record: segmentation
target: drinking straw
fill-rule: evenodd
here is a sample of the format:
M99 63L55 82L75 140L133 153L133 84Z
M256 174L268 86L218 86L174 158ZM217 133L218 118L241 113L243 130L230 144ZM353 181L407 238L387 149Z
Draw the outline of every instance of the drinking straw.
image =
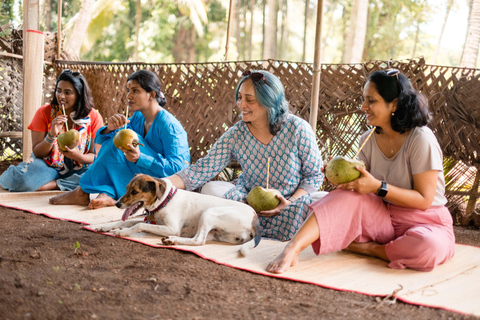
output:
M268 191L269 179L269 170L271 157L268 157L267 164L267 175L266 188Z
M66 115L65 108L64 109L64 104L62 104L62 106L63 114ZM66 130L66 131L70 130L68 128L68 119L66 123L65 122Z
M366 143L374 132L376 127L373 127L372 131L369 134L363 143L358 150L354 157L355 158L357 158L358 155Z
M129 106L127 103L126 112L126 117L128 121L128 119ZM127 123L125 123L124 129L128 128L127 127Z

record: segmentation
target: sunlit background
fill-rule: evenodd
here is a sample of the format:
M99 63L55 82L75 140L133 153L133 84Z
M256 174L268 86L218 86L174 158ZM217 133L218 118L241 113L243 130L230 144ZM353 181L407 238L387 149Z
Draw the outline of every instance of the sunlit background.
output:
M62 30L65 36L65 48L82 60L93 61L136 61L156 63L221 61L225 58L229 5L229 0L69 0L62 3ZM351 63L369 60L405 59L424 57L428 64L460 66L466 37L469 13L468 0L369 0L365 23L366 27L362 52L354 51L349 40L360 28L353 26L352 14L358 12L358 4L365 0L325 0L322 21L322 63ZM315 43L315 29L317 6L317 0L235 0L228 60L256 60L268 58L284 60L313 62ZM40 31L57 31L58 0L40 0ZM22 0L6 0L2 6L1 18L2 26L9 22L18 29L22 23ZM87 25L81 31L80 22Z

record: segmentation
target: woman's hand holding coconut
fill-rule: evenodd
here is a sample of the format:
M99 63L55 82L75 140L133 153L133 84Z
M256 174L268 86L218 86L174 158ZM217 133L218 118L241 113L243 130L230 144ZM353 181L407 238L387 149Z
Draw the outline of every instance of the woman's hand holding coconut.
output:
M361 166L355 166L356 169L361 172L361 176L355 180L345 183L337 185L337 188L351 191L355 191L361 194L375 193L380 188L382 183L374 177L367 171L365 167Z

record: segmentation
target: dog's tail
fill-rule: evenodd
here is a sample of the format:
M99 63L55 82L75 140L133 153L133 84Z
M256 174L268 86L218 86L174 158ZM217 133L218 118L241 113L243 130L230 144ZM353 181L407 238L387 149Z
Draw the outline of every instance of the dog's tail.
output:
M255 216L255 218L253 222L253 229L255 232L255 237L251 240L243 244L240 249L240 253L242 256L246 256L248 254L249 250L256 247L259 243L261 239L261 231L259 221L257 216Z

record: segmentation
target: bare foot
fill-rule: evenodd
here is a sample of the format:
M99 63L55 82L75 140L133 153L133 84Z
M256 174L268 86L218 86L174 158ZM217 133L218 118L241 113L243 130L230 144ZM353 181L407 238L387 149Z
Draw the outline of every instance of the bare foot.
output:
M369 256L376 257L386 261L390 261L385 251L385 245L382 245L375 242L357 243L353 242L347 246L343 251L347 251Z
M90 210L91 209L98 209L104 207L110 206L114 206L116 202L116 200L115 200L109 196L103 193L100 193L96 198L91 200L88 206Z
M77 187L77 188L73 190L56 196L49 199L49 203L53 205L88 205L90 201L89 196L89 194L84 192L80 187Z
M266 266L266 271L279 274L285 272L289 268L298 264L298 258L299 252L292 247L288 245L292 244L290 242L281 253L272 261Z

